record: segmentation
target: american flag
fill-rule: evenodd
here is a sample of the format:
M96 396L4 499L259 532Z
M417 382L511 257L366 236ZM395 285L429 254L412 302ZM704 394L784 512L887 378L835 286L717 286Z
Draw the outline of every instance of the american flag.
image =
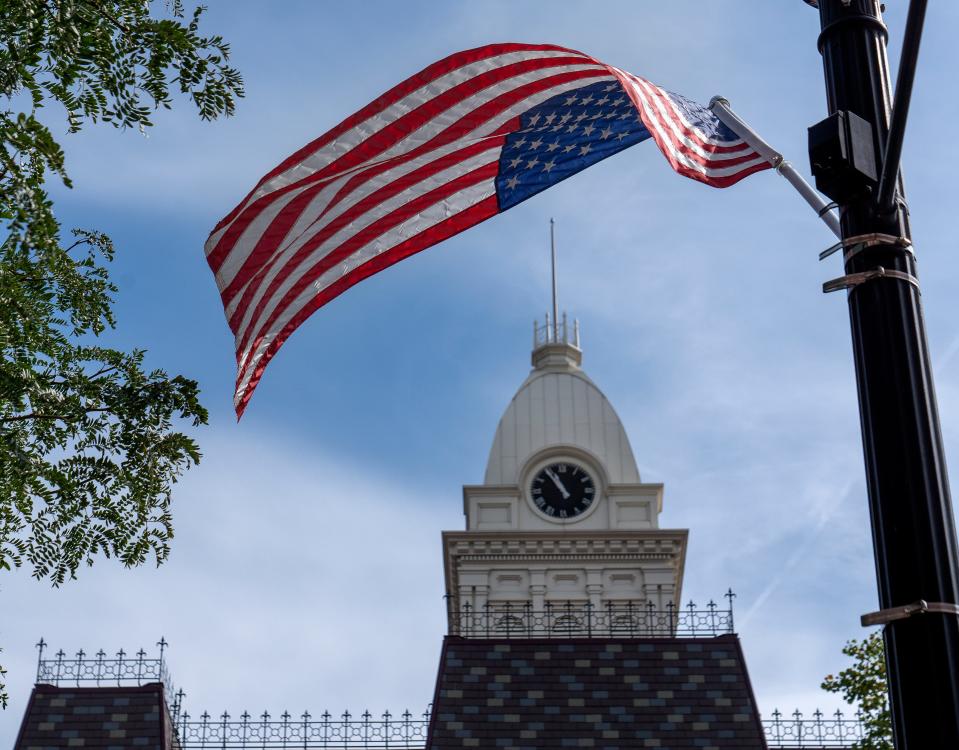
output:
M204 246L235 340L238 367L234 404L240 418L266 366L292 332L316 310L364 278L499 213L587 167L650 137L677 172L712 186L724 187L771 165L723 125L708 109L577 51L551 45L495 44L451 55L407 79L279 164L215 228Z

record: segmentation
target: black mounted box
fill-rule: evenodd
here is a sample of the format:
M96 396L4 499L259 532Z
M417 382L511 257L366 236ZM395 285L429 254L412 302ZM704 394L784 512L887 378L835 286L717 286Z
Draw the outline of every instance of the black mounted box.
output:
M808 139L811 168L818 190L841 205L869 195L878 178L876 166L876 148L872 124L850 111L837 111L821 122L809 128Z

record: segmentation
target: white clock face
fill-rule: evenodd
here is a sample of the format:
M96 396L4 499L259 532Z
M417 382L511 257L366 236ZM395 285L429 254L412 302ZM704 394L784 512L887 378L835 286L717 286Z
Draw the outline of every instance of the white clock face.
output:
M538 510L548 516L558 519L574 518L586 512L596 500L596 485L589 473L581 466L572 462L557 461L542 468L533 477L530 488L531 497Z

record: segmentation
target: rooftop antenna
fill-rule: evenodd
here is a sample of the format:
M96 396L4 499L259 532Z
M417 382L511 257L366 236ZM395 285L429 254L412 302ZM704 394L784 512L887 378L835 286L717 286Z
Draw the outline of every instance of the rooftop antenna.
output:
M556 273L556 258L554 228L554 220L551 216L550 221L551 261L552 283L552 304L553 326L553 342L558 341L558 317L557 296Z

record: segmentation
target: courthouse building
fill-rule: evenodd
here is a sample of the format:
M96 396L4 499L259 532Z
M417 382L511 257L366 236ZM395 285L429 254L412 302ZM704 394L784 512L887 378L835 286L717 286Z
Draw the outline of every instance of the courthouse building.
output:
M494 434L483 483L462 488L465 529L442 533L442 563L446 575L448 633L441 645L433 705L423 714L212 715L191 713L169 681L162 642L159 656L129 655L41 653L37 679L16 744L16 750L63 748L385 748L515 750L668 748L678 750L848 747L860 735L857 722L836 717L760 717L733 616L732 595L701 607L681 605L688 531L660 528L664 486L642 481L625 429L609 401L583 370L578 328L564 320L535 327L531 371L507 407Z

